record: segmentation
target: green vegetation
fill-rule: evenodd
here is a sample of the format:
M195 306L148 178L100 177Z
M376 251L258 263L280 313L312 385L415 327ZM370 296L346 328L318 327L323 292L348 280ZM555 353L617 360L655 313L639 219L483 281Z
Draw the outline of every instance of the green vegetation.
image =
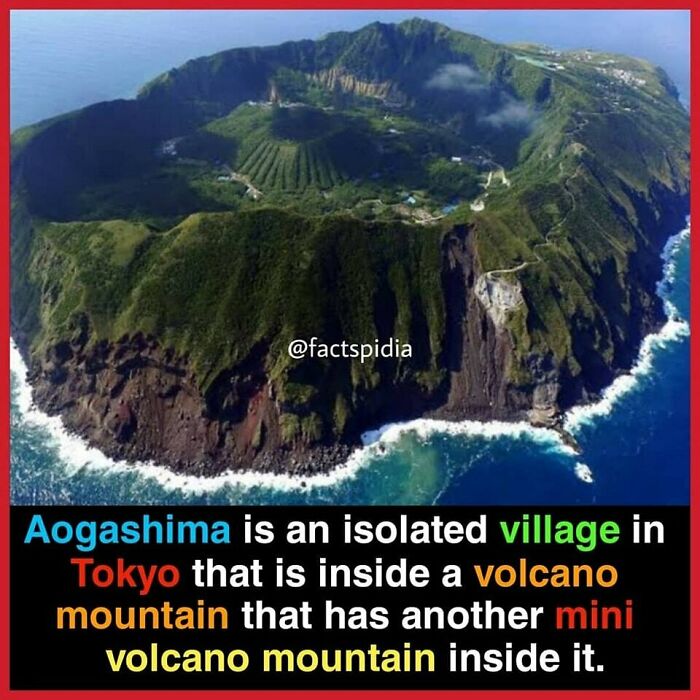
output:
M376 158L372 158L375 147L370 137L350 118L306 107L292 108L246 106L237 109L228 117L213 123L208 127L215 132L234 138L241 146L235 164L236 170L250 177L251 181L265 192L270 189L291 190L302 190L309 186L327 189L354 177L368 175Z
M289 406L337 400L335 396L319 398L317 378L327 375L328 383L341 389L336 363L321 360L291 361L286 348L291 339L317 336L327 342L367 342L394 337L430 348L428 355L399 361L388 378L371 362L350 361L351 391L367 389L404 371L432 377L433 386L443 379L438 363L444 331L444 310L439 274L439 231L376 224L369 228L354 218L307 219L272 208L238 214L193 214L172 230L160 234L124 221L44 225L38 234L30 279L39 287L53 292L43 303L41 330L35 339L36 352L74 334L86 316L95 341L140 333L155 336L182 356L188 356L205 392L220 372L243 361L259 342L270 342L267 370L281 397ZM341 412L337 419L341 424L346 421ZM331 285L336 293L326 294Z
M455 163L442 159L437 159L428 165L429 190L449 201L458 199L471 200L480 192L477 182L477 174L475 168L459 163Z
M556 53L534 46L505 47L417 19L397 25L373 24L358 32L331 34L318 41L229 51L186 63L147 84L136 99L99 104L18 131L12 137L12 311L14 328L29 340L37 357L55 343L88 331L90 343L142 332L189 358L204 393L224 373L265 347L265 372L283 406L281 432L289 442L350 432L358 407L388 387L410 387L424 396L445 388L446 302L442 284L444 231L457 224L469 226L476 244L475 273L498 271L521 284L525 303L509 316L504 330L513 342L509 381L515 390L530 391L538 379L534 368L544 357L561 376L586 382L601 369L622 365L653 303L653 278L660 241L656 228L669 207L680 208L688 193L688 118L665 74L642 61L606 54ZM386 362L290 360L285 349L290 339L315 336L327 342L370 342L395 337L414 346L413 358Z

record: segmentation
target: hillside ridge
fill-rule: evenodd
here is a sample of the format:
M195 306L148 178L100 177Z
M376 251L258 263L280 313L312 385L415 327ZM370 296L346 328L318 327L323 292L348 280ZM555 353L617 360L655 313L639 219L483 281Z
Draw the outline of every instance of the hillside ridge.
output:
M153 459L185 472L214 473L229 468L293 471L322 471L345 459L365 431L387 422L418 417L524 420L556 427L564 409L594 397L633 362L643 337L664 320L655 285L661 274L660 253L668 236L681 228L689 207L689 120L666 73L642 60L584 50L563 52L532 45L504 46L421 19L267 47L238 48L190 61L147 82L136 99L101 103L16 131L12 138L12 333L28 364L36 402L107 453L132 460ZM411 358L291 359L288 342L313 337L328 343L390 341L412 344Z

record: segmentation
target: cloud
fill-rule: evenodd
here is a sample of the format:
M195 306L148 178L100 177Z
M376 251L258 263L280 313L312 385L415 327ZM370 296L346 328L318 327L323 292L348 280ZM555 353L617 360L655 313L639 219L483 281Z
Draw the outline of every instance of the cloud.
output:
M510 98L497 110L487 115L481 117L480 121L498 129L508 127L529 127L534 120L535 116L534 112L526 103L517 101Z
M504 91L490 85L478 71L469 65L460 63L442 64L425 84L427 88L446 91L460 92L473 95L490 91L490 99L479 99L483 110L489 110L484 104L496 102L499 106L490 108L494 111L483 113L478 118L479 122L495 129L512 128L529 128L537 116L530 106L523 102L516 99Z
M447 64L440 67L426 83L426 87L441 90L447 90L460 91L468 93L474 93L486 90L487 86L480 74L474 69L468 65L464 64Z

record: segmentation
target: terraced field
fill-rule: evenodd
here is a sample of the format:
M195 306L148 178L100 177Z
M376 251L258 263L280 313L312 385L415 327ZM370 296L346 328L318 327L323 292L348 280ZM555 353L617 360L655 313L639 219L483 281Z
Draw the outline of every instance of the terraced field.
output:
M634 58L565 54L563 70L552 69L549 50L505 47L431 23L410 21L273 47L237 49L190 62L150 82L135 99L100 103L17 132L12 137L12 329L31 372L37 406L61 415L67 426L118 459L151 460L200 475L237 467L281 471L333 466L373 426L415 418L553 420L570 406L593 397L634 363L644 335L663 321L663 308L656 294L664 242L686 220L689 192L689 114L664 72ZM287 351L290 340L315 337L330 343L399 339L413 347L409 358L292 358ZM325 96L303 76L334 75ZM398 99L379 99L376 87L387 84Z
M333 152L323 140L313 142L297 144L261 137L242 153L236 166L237 171L247 175L260 189L303 190L310 185L326 189L337 185L353 176L338 161Z
M302 191L308 187L327 189L358 176L367 175L376 164L377 157L376 136L369 125L337 114L327 114L321 110L305 107L282 108L263 105L244 105L227 116L208 125L207 130L234 143L237 149L234 165L236 171L246 176L261 190Z

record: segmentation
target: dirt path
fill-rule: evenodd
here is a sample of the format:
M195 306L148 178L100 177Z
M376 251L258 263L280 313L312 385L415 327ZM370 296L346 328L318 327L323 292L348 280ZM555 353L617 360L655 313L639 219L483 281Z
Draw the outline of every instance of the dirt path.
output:
M240 173L233 171L229 166L225 166L231 180L244 184L248 188L248 192L254 199L258 199L263 196L262 191L255 187L250 179L246 176Z
M565 180L563 187L571 201L571 208L567 211L566 215L545 234L545 241L537 244L532 248L532 252L535 259L523 262L513 267L492 270L485 273L490 280L496 276L518 272L532 265L545 262L537 250L553 244L552 237L558 233L559 229L563 226L570 216L577 209L577 202L575 197L569 188L571 181L580 175L582 171L580 164L574 173Z
M570 188L571 182L582 174L582 166L578 165L574 173L564 180L563 187L571 202L571 206L563 218L545 234L545 241L532 247L533 260L525 261L513 267L492 270L485 273L491 280L495 276L516 273L532 265L545 262L538 251L543 248L553 244L552 237L556 235L571 215L576 209L578 205L576 198ZM585 115L598 114L619 113L612 110L608 112L577 112L575 116L580 119L573 129L566 132L573 144L573 137L589 124L589 120ZM619 248L619 244L612 239L594 219L594 223L613 246ZM486 187L490 184L492 172L490 171ZM502 176L505 183L505 171ZM560 171L563 164L559 163Z

